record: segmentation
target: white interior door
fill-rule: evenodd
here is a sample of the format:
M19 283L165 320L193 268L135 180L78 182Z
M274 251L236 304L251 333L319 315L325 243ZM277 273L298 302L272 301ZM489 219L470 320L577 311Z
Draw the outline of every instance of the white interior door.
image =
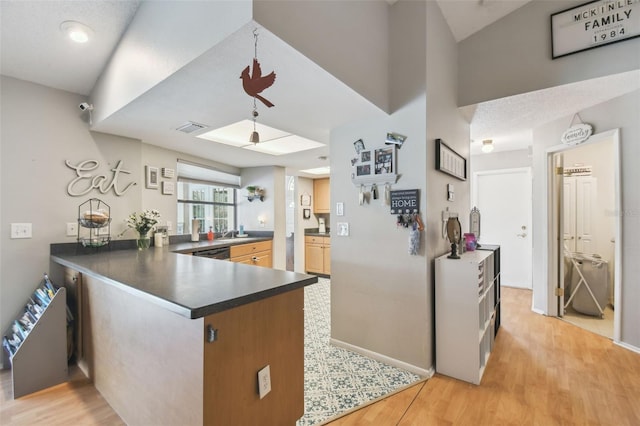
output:
M563 216L564 232L564 238L563 238L566 249L571 252L576 252L576 211L575 213L576 205L576 177L568 177L564 179L563 184L564 188L563 195L564 200L562 212Z
M595 216L595 208L597 204L597 179L593 177L578 177L576 180L576 233L577 237L576 246L576 251L583 253L590 254L598 253L597 241L594 237Z
M532 184L530 167L520 169L498 170L484 172L474 173L473 202L481 212L481 227L480 244L497 244L501 246L501 267L502 285L526 288L532 288L532 255L531 220L532 211L531 200L531 192Z

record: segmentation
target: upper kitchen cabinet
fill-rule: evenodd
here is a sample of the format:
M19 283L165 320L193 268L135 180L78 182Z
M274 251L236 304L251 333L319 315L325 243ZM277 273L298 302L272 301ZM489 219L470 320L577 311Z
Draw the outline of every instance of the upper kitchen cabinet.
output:
M330 178L323 178L321 179L314 179L314 213L330 213Z

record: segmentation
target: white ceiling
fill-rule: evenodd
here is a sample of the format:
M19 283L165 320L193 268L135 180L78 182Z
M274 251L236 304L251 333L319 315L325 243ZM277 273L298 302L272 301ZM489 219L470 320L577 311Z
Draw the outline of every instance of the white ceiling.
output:
M264 29L260 30L258 57L261 61L263 74L275 70L277 75L276 84L262 93L277 105L270 109L258 105L259 122L320 142L327 146L289 155L273 156L217 144L177 132L176 128L188 121L195 121L215 128L251 118L252 100L241 89L239 74L253 55L253 30L255 23L251 22L177 72L100 123L94 130L140 139L148 143L200 156L239 167L278 165L287 167L290 174L302 169L328 165L330 129L343 123L385 113L292 48ZM128 0L105 0L47 1L1 0L0 5L1 33L0 72L5 75L88 96L135 14L140 2ZM614 76L613 83L587 82L498 100L463 109L471 121L472 140L494 139L499 150L524 148L531 143L531 127L624 93L639 82L637 75ZM456 40L461 40L527 3L527 1L473 0L437 0ZM94 30L94 38L85 45L72 44L58 28L66 20L80 21Z

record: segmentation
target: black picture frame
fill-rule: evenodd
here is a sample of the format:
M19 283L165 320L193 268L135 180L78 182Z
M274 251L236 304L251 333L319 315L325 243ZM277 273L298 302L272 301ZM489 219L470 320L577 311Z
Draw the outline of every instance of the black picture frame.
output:
M632 19L621 22L616 20L610 23L603 24L598 20L600 24L595 27L587 28L587 24L591 22L590 18L580 19L575 19L576 16L581 16L583 12L588 12L592 9L596 10L600 7L604 7L608 3L615 3L604 0L594 0L550 14L551 48L551 55L553 60L566 56L615 43L632 39L640 36L640 27L634 27ZM631 4L614 5L613 13L624 13L621 9L628 8L630 13L632 8L640 9L640 4L635 3Z
M467 160L450 147L441 139L435 139L436 153L436 169L442 172L461 180L466 181L467 177Z

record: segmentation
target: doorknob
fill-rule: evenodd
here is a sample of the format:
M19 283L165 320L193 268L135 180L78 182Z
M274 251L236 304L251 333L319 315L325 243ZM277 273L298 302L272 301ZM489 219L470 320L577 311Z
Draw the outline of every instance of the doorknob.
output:
M525 233L520 233L522 234L517 234L517 237L522 238L524 238L528 235Z

